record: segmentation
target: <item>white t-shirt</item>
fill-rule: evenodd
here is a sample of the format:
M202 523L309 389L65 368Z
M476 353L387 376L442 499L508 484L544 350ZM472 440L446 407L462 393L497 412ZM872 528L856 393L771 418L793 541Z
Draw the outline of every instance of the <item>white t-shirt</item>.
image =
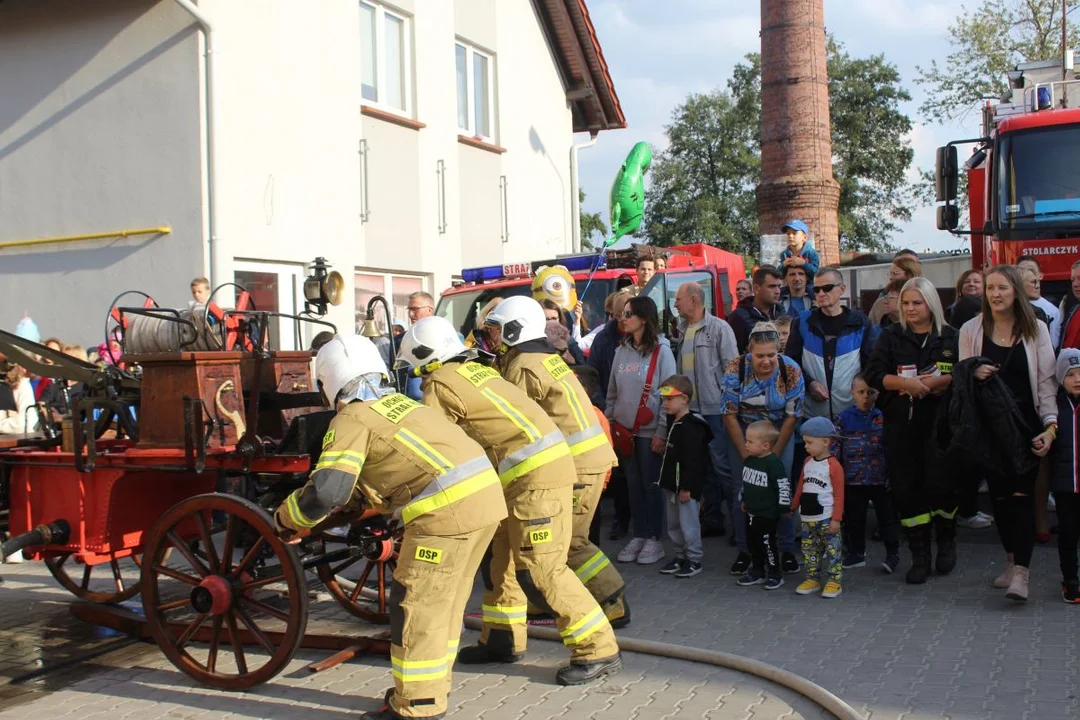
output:
M1050 320L1049 329L1053 346L1056 348L1059 344L1060 326L1060 313L1059 308L1042 296L1031 303L1044 311Z
M800 505L802 519L806 521L817 521L830 520L833 514L834 498L830 468L829 458L818 460L811 458L804 465ZM821 512L815 512L817 504L821 507Z

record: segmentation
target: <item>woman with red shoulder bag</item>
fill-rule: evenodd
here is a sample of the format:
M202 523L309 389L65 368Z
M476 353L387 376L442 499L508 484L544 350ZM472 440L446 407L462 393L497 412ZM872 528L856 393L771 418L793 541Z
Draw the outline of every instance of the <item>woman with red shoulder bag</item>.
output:
M666 418L661 416L660 381L676 372L674 356L668 340L660 335L658 313L654 302L648 297L637 297L630 300L623 311L622 324L626 336L615 353L607 392L606 415L611 422L614 447L626 469L633 531L631 540L618 556L618 562L656 563L665 557L660 537L663 530L663 496L658 484L661 456L650 449L653 436L665 437Z

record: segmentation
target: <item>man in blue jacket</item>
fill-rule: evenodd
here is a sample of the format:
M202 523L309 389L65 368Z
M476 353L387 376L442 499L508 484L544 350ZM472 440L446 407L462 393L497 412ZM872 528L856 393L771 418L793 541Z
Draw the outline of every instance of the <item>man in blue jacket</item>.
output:
M817 307L793 321L785 353L802 367L806 384L806 396L804 404L804 418L824 417L834 421L840 414L854 403L851 393L852 380L866 366L872 350L873 330L869 320L862 312L844 307L840 301L846 288L841 272L833 268L826 268L818 273L813 291Z

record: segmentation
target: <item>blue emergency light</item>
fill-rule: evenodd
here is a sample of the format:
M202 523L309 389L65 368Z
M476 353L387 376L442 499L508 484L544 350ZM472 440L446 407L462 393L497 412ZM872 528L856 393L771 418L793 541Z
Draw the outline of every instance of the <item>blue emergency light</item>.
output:
M476 283L486 281L504 279L503 270L501 265L489 266L463 269L462 274L462 279L468 283Z
M561 265L567 268L570 273L586 273L606 265L606 256L590 254L534 262L530 264L533 271L542 266ZM522 275L509 275L504 274L502 265L495 265L463 269L461 275L463 281L467 283L476 283L522 277Z

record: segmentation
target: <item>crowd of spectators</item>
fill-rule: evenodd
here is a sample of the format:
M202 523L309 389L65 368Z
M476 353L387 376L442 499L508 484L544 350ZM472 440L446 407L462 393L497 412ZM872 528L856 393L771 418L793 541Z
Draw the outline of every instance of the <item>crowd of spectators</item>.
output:
M946 308L912 250L894 256L888 282L867 314L852 306L843 270L822 266L800 222L785 225L789 243L778 267L764 265L736 284L734 305L723 319L709 310L702 285L679 284L671 309L679 320L669 339L660 335L659 307L633 287L607 298L608 322L593 332L586 362L606 392L596 400L614 426L623 426L634 438L610 487L616 501L611 539L628 538L617 560L649 565L666 559L662 538L669 537L675 554L660 572L682 578L699 574L704 566L700 537L728 536L739 552L729 570L741 585L783 586L784 575L806 570L796 592L834 597L842 592L842 570L866 566L871 555L883 573L900 569L902 539L911 553L905 580L914 585L951 572L959 561L955 529L996 527L1005 557L1002 572L992 583L1013 600L1026 600L1033 547L1058 532L1064 600L1080 603L1076 566L1080 527L1080 469L1073 427L1080 401L1080 289L1080 260L1073 269L1071 290L1059 305L1042 296L1042 274L1037 258L1021 257L1016 265L965 271L956 279L954 299ZM1049 524L1047 496L1056 508L1057 526ZM877 519L872 538L866 521L871 508ZM695 474L680 483L672 467Z

